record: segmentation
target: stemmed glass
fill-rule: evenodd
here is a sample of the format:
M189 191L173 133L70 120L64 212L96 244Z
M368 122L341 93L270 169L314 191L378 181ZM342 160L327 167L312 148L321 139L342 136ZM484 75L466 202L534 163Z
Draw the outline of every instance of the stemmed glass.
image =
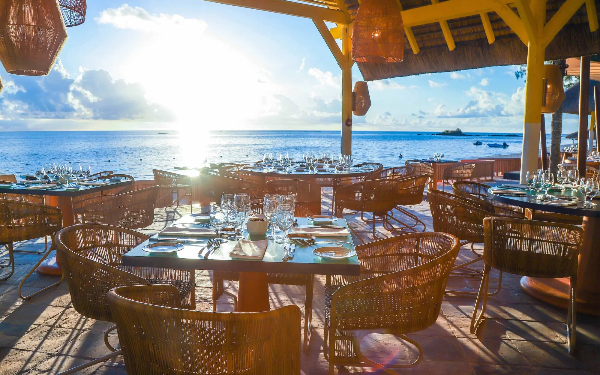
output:
M234 199L236 210L236 217L235 221L236 233L243 228L246 221L250 216L251 212L250 198L249 194L245 193L239 193L234 195Z
M556 176L555 181L559 184L561 185L561 191L563 192L565 191L565 187L564 185L568 180L566 171L562 169L559 169L556 174Z
M235 204L235 194L223 194L221 198L221 210L225 216L228 223L235 225L236 217L237 212Z
M534 184L536 176L535 172L527 171L526 176L526 182L529 187L530 191L534 191Z
M269 239L274 239L275 227L274 219L274 215L277 211L278 195L276 194L267 194L264 196L263 207L263 212L268 222L271 229L271 234L266 237Z
M548 199L548 192L550 188L554 185L554 175L549 171L551 170L546 170L543 172L542 183L544 190L544 199Z
M588 200L588 207L591 208L596 206L596 204L592 202L593 198L599 194L600 184L597 178L589 178L586 183L586 200Z
M569 170L567 175L567 179L570 185L571 185L574 187L576 186L579 180L579 177L578 170L574 169L570 169L572 170Z
M220 231L223 229L227 222L227 217L216 204L211 206L210 219L210 224L216 231L216 235L218 239L220 236Z
M295 218L294 219L295 203L295 195L280 195L278 199L278 203L277 210L275 214L275 220L277 227L283 232L282 239L276 239L276 243L289 243L288 233L289 229L293 226Z

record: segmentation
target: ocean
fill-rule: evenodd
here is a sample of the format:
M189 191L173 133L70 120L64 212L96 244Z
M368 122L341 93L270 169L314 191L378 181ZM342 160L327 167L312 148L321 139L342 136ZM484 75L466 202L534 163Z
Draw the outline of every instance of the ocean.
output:
M272 153L276 158L280 152L300 160L304 152L311 152L338 155L340 151L341 137L339 131L216 131L192 136L171 131L162 132L154 131L80 131L76 132L0 132L0 174L20 174L33 172L51 164L69 164L75 169L91 167L92 172L107 170L131 175L138 179L153 179L152 168L170 170L183 167L201 167L207 163L230 162L253 162L259 160L266 153ZM367 132L355 131L353 135L352 149L355 162L378 162L387 167L403 165L407 159L432 157L434 153L444 153L444 159L454 160L498 156L520 156L523 135L480 133L468 133L472 136L440 136L430 132ZM510 146L504 149L487 147L487 143L504 143ZM472 145L477 140L483 142L482 146ZM548 135L548 148L551 139Z

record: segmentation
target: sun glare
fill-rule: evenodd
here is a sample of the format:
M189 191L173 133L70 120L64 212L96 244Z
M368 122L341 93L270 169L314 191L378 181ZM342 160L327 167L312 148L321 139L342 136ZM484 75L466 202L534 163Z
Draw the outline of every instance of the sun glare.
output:
M262 80L260 67L241 53L230 46L224 41L207 34L192 35L183 33L168 32L148 34L147 41L139 46L120 67L121 74L127 81L138 82L144 86L149 100L164 105L173 111L177 119L176 128L181 131L190 131L235 128L244 128L247 120L255 117L264 110L264 96L270 89L270 85Z

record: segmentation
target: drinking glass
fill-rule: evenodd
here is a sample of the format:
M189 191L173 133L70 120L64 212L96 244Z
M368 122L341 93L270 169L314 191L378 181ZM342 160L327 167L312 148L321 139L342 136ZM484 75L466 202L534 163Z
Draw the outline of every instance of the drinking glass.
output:
M234 199L236 210L236 221L235 219L236 231L241 230L246 222L246 220L250 217L251 211L250 196L246 193L239 193L234 195Z
M567 181L567 174L565 170L561 169L559 169L556 174L555 182L556 181L560 186L561 184L561 191L563 191L564 193L565 187L564 185Z
M530 171L527 171L526 176L526 182L530 189L531 190L533 191L534 189L533 185L536 174Z
M268 222L271 229L270 234L266 237L269 239L274 239L275 228L274 219L274 215L277 210L278 198L279 196L276 194L267 194L264 196L263 207L263 212Z
M275 222L277 226L283 232L282 239L276 239L276 243L288 243L289 241L288 232L294 223L294 219L293 206L285 205L279 205L275 217L276 218Z
M221 198L221 210L229 223L235 223L236 217L237 212L235 204L235 194L223 194Z
M572 170L569 170L567 175L567 179L570 185L571 185L574 187L576 186L579 178L578 170L574 169L570 169Z
M217 239L220 237L220 232L224 227L227 223L227 217L216 204L211 206L210 219L210 226L216 230Z
M591 208L596 206L596 204L592 202L593 198L599 194L600 185L598 179L594 178L589 178L586 183L586 199L588 202L588 207Z
M548 199L548 192L550 188L554 185L554 175L548 170L546 170L545 172L544 170L542 182L544 191L544 199Z

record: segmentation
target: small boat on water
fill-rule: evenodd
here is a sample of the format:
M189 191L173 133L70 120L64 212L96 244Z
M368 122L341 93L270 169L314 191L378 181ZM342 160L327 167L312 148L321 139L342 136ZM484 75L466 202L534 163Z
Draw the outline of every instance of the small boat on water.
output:
M505 142L501 143L503 144L495 143L488 143L487 145L488 147L499 148L507 148L509 145Z
M472 144L478 146L484 144L480 141L477 141Z

